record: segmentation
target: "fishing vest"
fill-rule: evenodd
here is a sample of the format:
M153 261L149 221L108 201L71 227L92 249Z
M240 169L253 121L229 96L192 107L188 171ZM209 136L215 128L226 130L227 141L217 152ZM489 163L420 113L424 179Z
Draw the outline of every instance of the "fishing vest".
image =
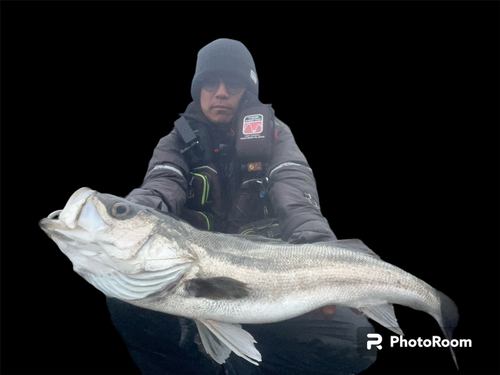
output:
M234 145L222 144L215 145L205 124L199 122L189 123L185 117L180 117L174 124L182 140L184 147L180 150L187 161L190 169L188 181L189 185L186 204L180 217L200 229L211 230L228 233L257 234L275 238L279 236L279 227L270 207L267 192L267 167L271 154L272 142L277 136L274 124L274 111L270 105L259 104L239 111L234 128L231 132ZM230 161L232 168L238 168L238 172L226 177L242 179L233 197L224 192L223 182L215 163L218 157ZM226 181L227 186L231 185Z

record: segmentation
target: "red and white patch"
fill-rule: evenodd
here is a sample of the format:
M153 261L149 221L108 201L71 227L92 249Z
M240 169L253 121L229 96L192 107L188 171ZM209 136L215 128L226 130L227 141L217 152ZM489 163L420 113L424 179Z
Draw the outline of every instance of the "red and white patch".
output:
M254 115L250 115L245 117L243 121L243 134L246 135L250 135L259 134L263 132L263 115L261 114L256 114Z

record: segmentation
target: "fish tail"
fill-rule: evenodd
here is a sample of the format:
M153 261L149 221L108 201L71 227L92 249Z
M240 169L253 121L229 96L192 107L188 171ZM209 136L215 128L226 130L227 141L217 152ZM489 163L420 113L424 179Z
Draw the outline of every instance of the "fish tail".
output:
M436 290L438 296L440 300L440 314L438 313L435 317L440 325L443 332L445 336L448 340L451 340L455 329L458 324L459 318L458 310L456 305L453 300L441 292ZM458 370L458 365L456 357L453 349L450 344L449 347L455 364Z

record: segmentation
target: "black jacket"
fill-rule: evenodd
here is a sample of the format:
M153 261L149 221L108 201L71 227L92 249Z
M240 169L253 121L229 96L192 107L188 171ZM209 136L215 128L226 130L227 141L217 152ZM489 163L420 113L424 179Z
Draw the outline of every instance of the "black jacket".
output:
M264 172L268 180L266 194L272 208L272 213L278 220L282 234L282 239L294 243L308 243L337 239L319 209L319 199L313 173L303 154L299 149L288 126L275 117L275 127L277 136L273 140L270 157ZM161 138L153 153L142 186L133 190L126 198L131 201L181 216L186 203L189 190L190 172L193 168L191 159L181 152L186 146L175 128L166 136ZM214 153L214 164L220 177L223 190L222 195L227 201L230 210L242 182L242 177L237 158L234 151L234 140L232 126L222 129L212 123L205 117L198 104L192 102L183 115L191 125L201 122L208 127L214 151L221 144L229 145L227 151Z

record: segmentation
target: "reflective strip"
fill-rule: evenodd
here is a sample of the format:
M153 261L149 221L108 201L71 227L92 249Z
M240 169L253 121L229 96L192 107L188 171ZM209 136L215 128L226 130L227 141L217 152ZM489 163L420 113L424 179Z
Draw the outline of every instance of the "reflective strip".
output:
M175 172L184 177L184 176L180 170L171 166L163 165L156 165L148 174L148 175L152 172L157 169L166 169L171 170Z
M286 162L277 166L271 170L269 174L269 178L271 178L271 175L277 170L284 167L293 166L297 166L305 168L311 171L312 173L312 169L303 165L296 163L290 162Z

